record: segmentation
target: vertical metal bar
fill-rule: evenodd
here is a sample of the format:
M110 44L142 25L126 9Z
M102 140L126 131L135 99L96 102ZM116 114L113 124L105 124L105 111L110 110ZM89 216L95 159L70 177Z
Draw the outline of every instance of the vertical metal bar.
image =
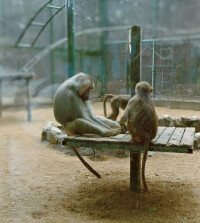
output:
M67 0L67 22L68 40L68 77L71 77L75 75L75 47L74 30L74 0Z
M26 82L27 90L27 121L30 122L31 122L32 118L31 117L31 105L30 90L30 80L27 76Z
M103 95L106 93L106 47L105 42L107 34L104 30L102 33L101 40L101 53L102 51L101 58L101 76L102 86L100 95L102 96ZM107 25L107 7L106 0L102 0L100 1L99 2L100 6L101 20L101 27L106 27Z
M50 54L50 72L51 84L54 85L55 83L55 66L54 55L54 51L51 51ZM51 45L54 41L54 20L51 20L50 25L50 43ZM52 16L55 11L55 9L49 8L50 17ZM53 99L54 90L53 87L52 90L51 95ZM54 3L54 1L51 2Z
M140 192L141 187L140 178L141 161L141 153L140 151L136 152L134 152L130 151L130 190L134 192Z
M80 51L80 71L83 72L84 72L83 61L83 53L84 52Z
M151 83L153 90L155 87L155 82L154 78L155 74L155 41L153 41L152 44L153 44L152 47L152 67L151 71L152 75L152 83ZM153 95L154 97L154 92Z
M130 68L131 70L130 65L131 63L130 62L131 46L131 30L129 27L127 34L127 63L126 78L126 93L129 94L130 92L129 93L130 89Z
M157 35L157 20L158 4L158 0L153 0L153 11L152 26L153 33L152 34L153 39L155 39ZM155 41L153 41L152 52L152 72L151 70L152 74L152 82L151 84L154 89L155 87ZM155 89L153 92L153 96L155 96Z
M0 118L2 115L2 81L0 81Z
M5 16L4 10L5 10L4 4L4 0L0 0L0 22L1 20L0 30L1 36L4 37L4 30L5 32L4 28L5 30L4 20L6 19Z

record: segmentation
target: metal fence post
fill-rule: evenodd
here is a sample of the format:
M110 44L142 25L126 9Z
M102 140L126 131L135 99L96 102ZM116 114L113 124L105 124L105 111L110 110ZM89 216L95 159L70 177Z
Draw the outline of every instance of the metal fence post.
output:
M68 40L68 77L71 77L75 75L75 45L74 28L74 0L67 0L67 22Z

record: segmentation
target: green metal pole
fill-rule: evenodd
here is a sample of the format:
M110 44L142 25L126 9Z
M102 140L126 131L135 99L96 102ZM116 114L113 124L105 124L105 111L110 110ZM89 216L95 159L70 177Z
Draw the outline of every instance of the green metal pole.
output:
M67 22L68 40L68 77L70 77L74 76L76 72L75 71L75 45L74 28L74 0L67 0Z
M106 48L105 41L107 32L102 32L101 43L101 53L102 51L101 58L101 76L102 86L100 95L102 96L103 95L106 93ZM106 27L107 25L107 7L106 0L100 0L100 5L101 21L101 27Z
M4 13L4 0L0 0L0 21L1 19L0 31L2 38L4 35L4 20L6 19Z
M50 67L51 83L52 85L55 84L55 64L54 55L54 51L51 51L50 54ZM54 25L53 20L51 20L50 25L50 43L51 45L54 41ZM55 10L56 9L53 9L49 8L50 14L50 18ZM53 91L52 94L53 96Z
M157 34L157 25L158 11L158 0L153 0L153 15L152 24L153 34L153 38L156 38Z
M153 0L153 11L152 24L152 28L153 32L152 35L153 39L155 39L157 35L157 20L158 4L158 0ZM152 50L152 72L151 70L152 74L152 87L155 89L155 50L156 46L155 45L155 41L153 41ZM153 96L155 96L155 90L153 92Z

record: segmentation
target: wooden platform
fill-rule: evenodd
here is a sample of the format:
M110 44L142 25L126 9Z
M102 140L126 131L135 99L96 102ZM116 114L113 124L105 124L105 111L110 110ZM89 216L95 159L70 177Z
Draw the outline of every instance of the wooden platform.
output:
M62 143L69 146L74 147L87 147L96 148L121 149L130 150L130 187L132 191L140 191L140 168L141 153L144 149L143 143L137 143L131 140L131 135L127 133L128 134L121 134L111 137L105 138L107 137L102 137L93 135L81 136L76 135L74 136L69 136L64 139ZM165 127L159 127L156 137L151 141L150 151L166 152L187 153L193 153L193 147L195 131L195 128L187 128Z

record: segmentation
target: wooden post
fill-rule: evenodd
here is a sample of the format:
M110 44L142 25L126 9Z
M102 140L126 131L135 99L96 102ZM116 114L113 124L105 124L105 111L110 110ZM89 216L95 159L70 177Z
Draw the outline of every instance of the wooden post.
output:
M134 95L135 93L135 88L136 84L140 81L140 58L141 42L140 27L138 26L134 26L130 28L128 34L129 35L128 40L128 53L129 55L127 65L127 89L131 89L131 95Z
M136 152L134 152L130 151L130 190L134 192L140 192L140 176L141 160L141 153L140 151Z

